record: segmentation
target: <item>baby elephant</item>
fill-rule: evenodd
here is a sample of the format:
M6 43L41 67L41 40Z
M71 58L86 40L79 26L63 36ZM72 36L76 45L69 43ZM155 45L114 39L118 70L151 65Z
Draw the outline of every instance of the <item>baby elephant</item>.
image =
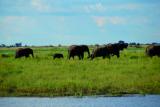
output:
M53 55L53 59L58 58L63 58L63 54L59 53L56 53Z
M3 58L6 58L11 57L7 54L1 54L2 59Z

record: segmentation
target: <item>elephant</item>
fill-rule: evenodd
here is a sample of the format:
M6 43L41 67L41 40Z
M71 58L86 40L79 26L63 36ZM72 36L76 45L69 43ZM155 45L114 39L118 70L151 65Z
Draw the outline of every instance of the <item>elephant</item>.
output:
M88 53L88 59L90 57L90 53L89 49L87 45L80 45L81 49L83 53L86 52Z
M81 46L75 45L71 45L70 47L69 45L68 52L68 57L70 60L71 56L74 60L74 56L78 56L80 61L82 58L83 60L84 53Z
M116 55L118 59L120 55L120 50L118 46L118 44L109 44L106 46L109 52L109 54L113 55L112 56Z
M109 52L112 56L116 55L118 59L120 56L120 51L123 50L123 49L128 47L128 43L116 43L112 44L108 44L107 47Z
M128 43L117 43L119 50L122 50L128 47Z
M64 55L60 53L56 53L53 55L53 59L58 58L65 58L62 56Z
M32 56L33 57L34 57L33 50L30 48L21 48L17 49L15 54L15 58L19 58L25 56L26 58L29 57L30 53Z
M146 47L146 55L147 55L151 57L158 55L156 56L160 57L160 45L150 45Z
M103 57L103 59L107 57L110 59L110 54L107 46L100 46L102 47L98 47L93 50L91 56L90 55L92 61L95 57Z
M74 60L74 56L78 56L80 60L84 58L84 52L87 52L88 54L88 59L90 57L90 53L89 49L87 45L71 45L68 49L68 57L70 60L71 56Z
M3 58L7 58L11 56L8 54L1 54L2 59Z

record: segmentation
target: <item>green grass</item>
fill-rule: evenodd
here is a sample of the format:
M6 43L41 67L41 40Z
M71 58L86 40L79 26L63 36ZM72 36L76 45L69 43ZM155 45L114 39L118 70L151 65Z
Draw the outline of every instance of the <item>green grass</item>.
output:
M8 54L11 56L8 58L4 58L0 57L0 96L67 96L72 95L72 96L95 95L111 95L134 94L160 94L160 58L156 57L150 58L144 55L144 48L138 48L130 47L126 50L122 51L119 59L114 56L110 60L108 59L97 58L92 61L86 58L87 53L84 60L78 60L78 57L74 60L67 60L67 48L61 47L60 48L56 47L35 47L31 49L33 49L35 54L35 58L28 58L14 59L14 53L16 48L0 48L0 54ZM59 59L53 60L51 55L56 52L64 53L64 59Z

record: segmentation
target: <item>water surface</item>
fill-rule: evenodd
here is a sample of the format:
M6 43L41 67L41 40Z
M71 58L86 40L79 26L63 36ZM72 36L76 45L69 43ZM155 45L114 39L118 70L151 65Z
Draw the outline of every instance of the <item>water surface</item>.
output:
M74 97L56 97L52 98L44 97L46 98L34 97L0 97L0 107L160 107L160 95L148 95L144 96L138 95L131 95L133 96L121 97L105 97L97 96L99 97L94 96L90 97L84 97L80 98Z

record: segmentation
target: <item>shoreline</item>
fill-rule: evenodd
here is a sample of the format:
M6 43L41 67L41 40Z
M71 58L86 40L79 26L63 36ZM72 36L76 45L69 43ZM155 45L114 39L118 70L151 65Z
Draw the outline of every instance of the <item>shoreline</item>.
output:
M114 93L104 94L89 94L77 95L79 94L74 95L70 94L71 95L57 95L59 94L55 95L51 94L49 96L49 93L44 95L45 94L42 95L38 94L40 95L36 94L38 95L32 94L33 95L29 94L31 95L20 94L22 95L18 94L12 93L14 94L6 94L4 95L0 94L0 97L41 97L39 98L43 97L41 98L50 97L48 98L60 97L75 97L79 98L84 97L130 97L139 96L154 95L160 95L160 93L124 93L126 94L122 93L124 94L120 93L122 94L118 93L116 93L112 94Z
M87 96L89 95L79 96L51 96L53 97L49 96L0 96L0 98L86 98L86 97L90 98L94 97L92 98L96 98L99 97L97 98L104 97L138 97L153 96L160 96L160 94L126 94L122 95L118 96L120 95L116 96L115 94L114 96L110 95L91 95Z

